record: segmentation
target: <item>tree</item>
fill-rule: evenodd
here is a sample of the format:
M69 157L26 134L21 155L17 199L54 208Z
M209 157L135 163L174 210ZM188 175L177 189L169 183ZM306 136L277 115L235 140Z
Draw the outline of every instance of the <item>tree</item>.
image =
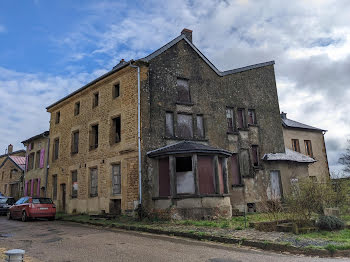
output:
M348 142L348 145L346 149L345 153L343 153L339 159L339 163L343 165L344 165L344 167L343 171L350 174L350 139L346 142Z

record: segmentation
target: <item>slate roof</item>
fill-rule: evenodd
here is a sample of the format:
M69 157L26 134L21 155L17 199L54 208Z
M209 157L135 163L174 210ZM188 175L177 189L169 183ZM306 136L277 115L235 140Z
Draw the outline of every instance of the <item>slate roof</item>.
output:
M182 40L186 41L203 60L220 76L223 76L231 74L238 73L249 70L270 65L274 65L275 63L274 61L270 61L247 66L231 70L223 71L219 71L195 46L192 42L188 40L184 34L181 35L172 40L160 48L149 55L143 58L136 60L138 61L147 62L147 63L177 43ZM64 97L56 102L46 107L47 110L85 89L99 81L112 74L133 63L135 61L131 59L129 62L123 61L118 64L110 71L101 76L80 88Z
M26 151L22 149L21 150L13 151L12 153L0 155L0 158L6 156L15 154L23 152L24 154Z
M21 142L22 143L24 144L34 140L41 137L45 137L49 136L49 131L44 131L43 133L36 135Z
M0 169L5 164L7 160L10 160L12 162L19 168L23 171L25 170L26 158L21 156L11 156L11 155L7 157L0 166Z
M310 157L295 151L285 148L285 153L273 153L265 154L262 159L262 160L271 161L288 161L302 163L312 163L316 162L316 160Z
M156 157L166 155L170 155L188 153L195 153L216 154L228 156L231 156L232 154L231 152L223 149L217 148L199 143L198 142L186 141L182 141L177 143L165 146L152 151L147 152L147 155L152 158L152 157Z
M282 125L285 127L292 128L296 128L312 130L323 132L328 131L326 130L325 130L310 126L293 120L286 118L282 118Z

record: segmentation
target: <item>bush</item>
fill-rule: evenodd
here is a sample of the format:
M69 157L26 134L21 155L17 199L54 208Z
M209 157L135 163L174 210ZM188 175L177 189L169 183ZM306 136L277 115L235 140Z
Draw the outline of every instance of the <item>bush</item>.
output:
M326 230L339 230L344 228L345 226L344 222L342 221L338 218L334 216L320 216L316 224L319 229Z

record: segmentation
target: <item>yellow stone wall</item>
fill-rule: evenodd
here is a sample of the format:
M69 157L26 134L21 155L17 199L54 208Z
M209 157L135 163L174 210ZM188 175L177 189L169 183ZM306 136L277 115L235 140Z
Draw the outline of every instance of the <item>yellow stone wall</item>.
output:
M22 195L20 195L21 189L22 184L20 180L23 173L23 171L19 168L9 159L8 159L0 169L0 191L3 195L15 197L17 201L17 199ZM18 182L17 187L18 192L17 194L13 194L10 189L10 184L17 182ZM14 169L18 170L16 171L18 172L13 173L11 178L11 170L13 170ZM5 185L7 185L7 186L5 191Z

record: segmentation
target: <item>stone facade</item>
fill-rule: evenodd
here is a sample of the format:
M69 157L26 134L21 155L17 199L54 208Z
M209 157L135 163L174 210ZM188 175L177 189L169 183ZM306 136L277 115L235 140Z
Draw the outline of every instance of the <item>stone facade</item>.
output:
M23 190L23 169L14 163L10 158L11 157L7 157L0 166L0 192L5 195L13 197L17 200L18 198L22 196Z
M0 155L0 166L3 162L9 155L14 156L25 156L26 152L25 150L18 150L16 151L9 153L11 154L6 154ZM10 146L12 146L11 144Z

